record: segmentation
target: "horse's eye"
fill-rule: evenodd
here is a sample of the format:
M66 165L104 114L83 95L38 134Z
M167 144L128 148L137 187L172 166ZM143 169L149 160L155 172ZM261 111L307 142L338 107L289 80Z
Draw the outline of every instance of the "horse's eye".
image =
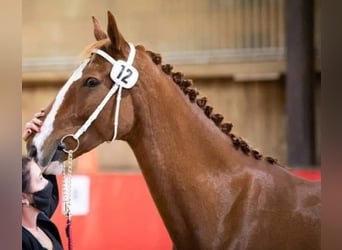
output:
M89 78L85 81L84 86L90 87L94 87L98 85L99 83L99 81L97 79L93 78Z

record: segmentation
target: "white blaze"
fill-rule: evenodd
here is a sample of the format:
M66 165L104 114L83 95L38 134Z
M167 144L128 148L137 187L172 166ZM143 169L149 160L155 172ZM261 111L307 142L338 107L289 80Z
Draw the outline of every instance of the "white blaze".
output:
M53 126L56 115L64 99L64 97L71 85L76 81L82 77L83 70L88 63L90 59L88 58L76 69L68 80L62 88L58 93L55 100L49 113L46 117L42 126L39 133L36 134L33 139L33 145L35 145L37 149L37 153L38 161L39 163L41 161L43 156L43 152L42 148L46 140L50 135L53 130Z

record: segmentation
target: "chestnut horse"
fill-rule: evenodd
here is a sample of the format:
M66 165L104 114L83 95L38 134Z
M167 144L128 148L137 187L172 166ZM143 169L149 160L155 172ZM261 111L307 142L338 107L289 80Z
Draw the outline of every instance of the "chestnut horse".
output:
M214 114L211 106L207 105L207 97L199 97L198 91L192 87L192 80L185 79L181 73L172 71L171 65L162 65L160 55L146 50L140 45L135 47L128 43L120 33L113 15L108 11L108 20L107 33L102 30L97 20L93 17L95 41L87 50L87 58L58 93L54 101L46 109L47 114L40 132L34 135L27 145L28 152L44 168L52 161L64 161L68 155L63 151L79 146L73 156L76 157L113 138L126 141L133 150L152 196L176 249L186 250L191 249L201 250L218 249L311 249L320 249L320 229L321 187L320 182L313 182L301 179L291 174L286 167L279 165L272 157L265 157L248 146L246 142L231 132L232 123L223 123L223 115Z

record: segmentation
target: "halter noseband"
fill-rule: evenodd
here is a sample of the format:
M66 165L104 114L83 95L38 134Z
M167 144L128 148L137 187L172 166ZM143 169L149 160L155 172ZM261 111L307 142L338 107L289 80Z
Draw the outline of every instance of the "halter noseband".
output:
M115 140L117 135L118 125L119 112L122 90L122 88L130 89L135 85L138 79L139 74L137 70L132 66L135 55L135 47L129 42L130 52L127 61L117 60L113 58L108 54L102 50L98 49L93 50L91 54L97 54L101 56L113 65L110 73L110 77L114 82L114 84L107 94L88 119L78 130L72 137L76 140L88 129L91 124L97 117L104 107L105 105L113 95L118 89L115 112L114 117L114 133L113 137L111 141Z
M75 134L70 134L66 135L60 140L63 144L63 140L68 137L72 137L77 143L75 148L71 150L63 149L64 152L68 153L68 167L64 168L63 175L64 175L63 182L63 189L65 208L65 212L67 216L67 222L66 231L68 239L68 244L69 250L72 250L71 229L71 182L72 160L73 153L78 149L79 143L79 137L88 129L91 124L97 117L114 93L118 90L114 119L114 134L111 141L115 140L117 135L118 125L119 110L121 98L122 88L130 89L136 84L139 74L137 70L132 66L135 55L135 47L129 42L130 52L127 61L116 60L104 51L96 49L91 53L100 55L112 64L110 75L110 77L114 82L112 87L104 98L87 120L77 131ZM90 60L88 57L73 73L67 83L71 84L82 76L83 70Z

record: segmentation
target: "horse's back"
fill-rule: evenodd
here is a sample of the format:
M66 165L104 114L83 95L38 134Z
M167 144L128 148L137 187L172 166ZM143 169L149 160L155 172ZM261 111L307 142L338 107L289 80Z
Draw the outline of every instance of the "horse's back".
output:
M320 249L321 239L321 222L320 218L321 208L321 181L313 181L300 179L295 187L294 194L296 194L296 197L291 215L292 216L288 219L293 221L292 225L286 229L291 232L293 243L292 249Z
M252 185L246 195L246 203L250 206L244 206L245 214L241 223L248 223L240 228L244 228L240 233L245 236L239 247L239 241L234 240L225 245L227 249L294 249L309 249L311 250L320 249L320 232L321 224L320 220L321 200L321 183L318 181L307 181L281 171L273 176L272 181L266 182L262 179L253 180ZM231 243L235 241L235 245Z

